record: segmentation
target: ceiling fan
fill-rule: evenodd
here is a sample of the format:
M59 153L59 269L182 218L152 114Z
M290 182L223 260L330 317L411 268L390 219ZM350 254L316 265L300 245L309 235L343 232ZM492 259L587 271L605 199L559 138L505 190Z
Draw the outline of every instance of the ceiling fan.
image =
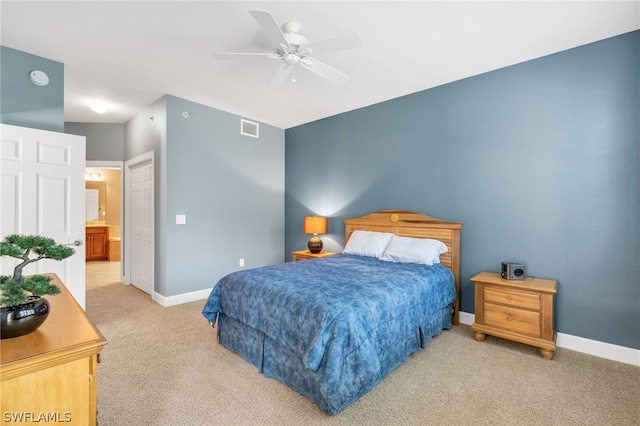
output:
M268 87L280 87L291 77L291 81L295 82L295 69L299 66L334 83L339 84L345 83L350 77L310 56L313 53L323 53L355 48L363 46L363 40L357 31L314 43L310 43L306 38L298 33L300 26L297 22L287 22L280 28L270 12L261 10L250 10L249 12L268 37L272 45L272 52L266 53L213 53L217 59L253 58L264 58L272 60L278 60L282 62L280 67L269 83Z

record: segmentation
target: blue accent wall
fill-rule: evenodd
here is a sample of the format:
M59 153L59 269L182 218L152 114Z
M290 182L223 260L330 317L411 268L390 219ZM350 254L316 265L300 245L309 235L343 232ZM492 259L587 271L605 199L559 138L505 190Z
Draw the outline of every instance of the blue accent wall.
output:
M62 63L47 59L0 45L0 123L38 129L60 132L64 132L64 67ZM29 73L34 70L42 70L49 76L49 84L45 86L37 86L29 80Z
M464 222L461 245L462 311L474 313L474 295L471 277L481 271L498 271L501 261L522 262L528 275L559 280L559 291L556 298L556 325L559 332L638 349L640 341L640 30L286 130L285 170L286 254L306 247L308 236L302 233L303 216L313 214L329 216L328 234L323 236L326 251L342 251L344 236L344 219L386 209L406 209L446 220Z

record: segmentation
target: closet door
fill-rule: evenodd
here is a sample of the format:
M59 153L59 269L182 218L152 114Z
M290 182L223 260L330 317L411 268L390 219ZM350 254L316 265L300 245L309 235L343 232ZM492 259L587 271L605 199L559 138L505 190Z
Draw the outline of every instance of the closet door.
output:
M128 235L130 235L130 249L128 253L130 276L130 283L148 294L152 295L154 290L154 169L153 156L149 154L127 161L125 167L125 192L129 201L125 206L126 211L125 216L129 218Z

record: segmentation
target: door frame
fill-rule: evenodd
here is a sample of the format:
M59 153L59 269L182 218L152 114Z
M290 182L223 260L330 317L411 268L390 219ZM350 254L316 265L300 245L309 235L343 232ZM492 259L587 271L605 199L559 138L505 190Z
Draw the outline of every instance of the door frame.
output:
M125 237L122 231L124 229L123 225L124 201L125 197L124 190L124 162L120 161L99 161L101 160L91 161L87 160L85 167L88 168L90 167L95 168L119 168L121 172L120 175L120 187L121 191L120 202L120 219L121 235L121 244L123 244ZM121 258L120 273L120 282L124 284L124 271L123 266L124 262Z
M128 285L131 285L131 242L129 236L131 233L131 170L136 167L144 163L150 162L153 170L152 180L153 190L151 193L151 202L153 211L155 212L155 172L154 151L150 151L145 153L124 162L124 189L123 194L124 216L124 227L120 229L124 231L124 238L122 241L122 248L124 252L121 258L123 261L122 266L123 270L122 282ZM153 232L151 237L153 254L151 258L152 288L152 300L155 290L155 214L150 216Z

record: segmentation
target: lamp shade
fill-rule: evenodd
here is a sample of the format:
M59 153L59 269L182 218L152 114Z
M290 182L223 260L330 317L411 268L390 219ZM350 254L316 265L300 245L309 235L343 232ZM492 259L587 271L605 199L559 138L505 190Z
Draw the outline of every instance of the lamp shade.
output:
M322 234L326 233L327 227L327 221L326 217L310 216L305 216L304 219L304 233L309 234Z

